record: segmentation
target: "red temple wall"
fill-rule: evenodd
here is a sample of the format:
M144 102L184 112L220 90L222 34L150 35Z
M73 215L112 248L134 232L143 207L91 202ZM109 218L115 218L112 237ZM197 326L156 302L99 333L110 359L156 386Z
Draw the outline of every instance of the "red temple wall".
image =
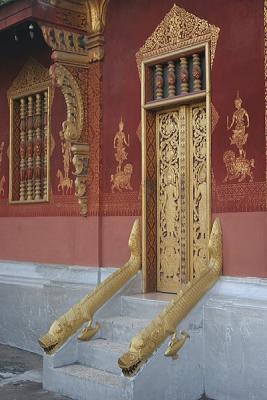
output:
M265 211L265 194L261 185L265 185L266 161L265 149L266 141L264 120L265 116L264 81L264 20L262 0L252 1L248 0L236 1L208 0L203 3L196 0L180 0L177 4L197 16L220 28L219 37L211 75L212 101L215 108L214 117L216 125L212 135L212 166L214 174L216 194L213 209L220 212L251 211ZM115 151L113 147L113 141L121 115L125 123L124 132L131 137L127 162L133 163L134 170L132 180L133 190L138 192L141 180L141 149L138 137L140 120L140 82L134 56L174 4L171 0L159 1L147 0L145 3L141 0L125 2L121 0L109 4L107 21L104 72L104 113L103 130L104 138L103 151L104 157L103 190L106 194L112 192L110 179L116 168ZM246 193L253 197L257 190L258 197L252 205L249 201L231 201L239 187L236 180L225 186L223 181L226 175L226 170L223 158L224 151L236 149L230 145L230 132L226 128L226 119L231 117L235 109L234 102L238 91L243 101L242 106L247 110L250 117L250 124L246 146L246 156L248 160L254 159L255 166L253 170L254 180L251 186L246 178Z
M265 152L266 142L264 84L264 26L263 1L240 0L235 2L222 0L209 0L202 2L195 0L178 0L177 5L219 27L220 31L211 75L212 95L212 102L216 110L213 117L216 123L212 136L212 167L214 175L213 198L212 208L214 216L219 216L222 222L224 238L224 274L229 275L254 276L267 276L267 262L266 245L267 241L266 192L266 157ZM130 145L128 149L128 161L133 164L132 186L134 192L138 193L141 180L141 148L138 136L140 120L140 82L135 59L135 55L172 7L174 2L170 0L161 1L147 0L144 5L143 0L129 1L117 0L109 5L107 18L104 75L104 110L103 133L104 137L103 154L103 191L110 194L115 204L118 193L112 194L110 178L116 169L115 151L113 147L113 141L121 116L125 124L124 131L130 138ZM226 172L223 155L226 150L236 150L230 143L230 132L226 128L226 119L231 117L234 111L234 100L238 92L243 101L242 106L249 112L250 124L246 146L246 159L254 159L253 182L246 178L243 184L235 180L229 183L224 183Z
M118 0L109 3L107 19L105 53L103 72L103 116L102 161L99 182L101 187L100 200L100 217L94 212L86 219L78 216L79 210L75 196L63 196L57 191L58 181L56 174L58 169L63 169L63 163L59 133L66 114L66 109L63 97L57 88L53 104L53 118L52 133L55 140L55 147L52 156L52 202L48 205L7 206L7 196L0 200L0 215L13 218L0 218L0 258L7 259L93 266L119 266L127 260L129 253L127 245L129 233L135 216L141 213L140 191L141 175L140 114L140 85L135 58L136 53L174 4L170 0L161 1L146 0L144 9L144 0L127 1ZM212 101L218 116L217 124L212 135L212 165L216 184L214 190L213 213L221 218L224 236L224 275L267 276L266 249L267 238L266 197L264 193L266 165L265 152L264 45L263 1L240 0L236 1L210 0L201 3L196 0L181 0L177 5L219 27L220 31L212 73ZM222 183L226 172L222 154L231 148L229 140L230 132L226 130L226 117L234 112L233 102L238 89L251 121L246 149L248 159L255 159L254 182L239 187L237 181L227 184ZM30 54L47 67L51 64L49 48L39 44L33 51L24 47L15 52L8 45L0 48L6 62L0 66L1 83L0 88L0 140L8 135L8 112L6 91ZM121 116L124 122L124 131L130 138L127 161L133 165L131 184L134 190L111 193L111 175L115 173L117 165L113 142ZM8 175L8 161L5 150L2 168L3 174ZM89 208L95 209L94 198L89 195ZM241 189L245 191L240 201L239 193Z
M118 267L124 264L129 258L128 239L134 219L134 217L105 217L101 218L95 217L84 218L78 217L62 217L23 217L1 218L0 223L0 259L45 263L88 266Z

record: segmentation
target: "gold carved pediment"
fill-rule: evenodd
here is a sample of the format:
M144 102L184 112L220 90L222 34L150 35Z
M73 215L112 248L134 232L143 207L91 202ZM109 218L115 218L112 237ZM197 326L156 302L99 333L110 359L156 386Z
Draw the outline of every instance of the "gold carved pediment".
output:
M51 84L51 79L49 75L49 69L46 68L33 58L29 58L29 59L17 75L8 91L8 97L13 96L17 96L21 94L24 94L28 92L33 92L37 90L41 90L43 86L44 88Z
M141 64L142 60L167 54L173 51L203 43L209 41L211 48L211 67L214 57L219 33L220 29L214 25L209 24L206 20L200 18L180 7L176 5L174 5L161 22L150 37L146 41L136 55L137 65L140 74Z

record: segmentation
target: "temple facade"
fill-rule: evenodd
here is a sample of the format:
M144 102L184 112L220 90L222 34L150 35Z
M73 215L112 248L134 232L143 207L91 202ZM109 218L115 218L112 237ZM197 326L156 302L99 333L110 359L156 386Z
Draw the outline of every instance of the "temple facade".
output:
M127 0L0 0L0 304L0 342L42 354L44 349L44 387L80 400L92 399L172 399L199 400L203 394L214 400L263 400L266 395L266 345L263 338L267 325L267 74L267 0L206 0L201 2L194 0Z

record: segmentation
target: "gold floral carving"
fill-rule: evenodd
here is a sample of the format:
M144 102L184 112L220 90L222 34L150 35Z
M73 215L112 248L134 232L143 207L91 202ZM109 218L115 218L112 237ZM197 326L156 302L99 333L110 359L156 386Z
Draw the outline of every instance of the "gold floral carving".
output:
M246 152L244 148L248 137L247 128L249 128L249 117L248 113L242 106L242 100L239 95L239 92L237 92L237 96L234 102L236 110L232 114L231 122L229 124L229 119L227 115L227 130L232 130L232 134L230 137L230 145L236 146L238 150L237 157L233 150L228 150L224 152L223 159L226 168L227 174L224 180L224 182L235 180L237 179L239 183L243 181L247 178L249 178L249 182L253 182L253 169L255 165L254 159L250 159L250 160L246 158Z
M192 143L190 152L192 169L192 201L191 203L193 208L192 213L192 238L193 242L190 248L192 252L192 261L193 269L192 273L193 277L198 276L205 268L208 258L208 243L209 231L208 216L209 210L207 176L207 127L206 106L193 106L191 111L192 127Z
M4 193L4 189L5 181L6 181L5 176L2 176L0 180L0 197L3 197L5 192ZM0 146L0 172L1 174L2 160L4 147L5 143L3 141Z
M206 20L201 19L182 8L174 5L170 11L169 11L153 33L141 48L136 55L137 64L140 75L141 73L141 63L143 60L162 55L184 48L210 41L211 59L211 66L212 66L215 54L218 37L220 29L216 26L209 24Z
M158 212L157 216L158 232L158 253L157 257L158 269L158 279L157 288L161 291L174 292L189 280L199 275L205 267L208 259L209 217L209 193L207 179L208 164L207 149L207 126L206 105L196 105L191 107L181 106L174 111L158 113L158 125L157 129L158 151ZM189 126L188 120L192 121Z
M115 134L113 144L115 151L115 158L118 164L116 169L116 173L111 175L111 188L112 192L118 191L120 192L126 190L132 190L131 182L131 178L133 170L132 164L126 163L123 168L123 163L127 160L128 154L125 149L130 146L130 139L128 134L128 141L124 132L123 133L124 125L122 118L119 123L119 131Z
M158 144L159 148L158 173L158 200L160 204L158 211L158 290L174 292L181 284L181 256L183 244L181 240L181 217L182 219L181 189L179 183L182 165L182 159L179 150L181 144L183 132L180 128L184 120L183 115L184 109L182 108L178 111L168 112L159 114L158 127Z
M24 95L28 93L31 93L36 91L40 91L44 88L51 86L51 79L49 75L49 70L41 65L39 62L32 58L30 58L26 63L13 82L7 93L8 97Z

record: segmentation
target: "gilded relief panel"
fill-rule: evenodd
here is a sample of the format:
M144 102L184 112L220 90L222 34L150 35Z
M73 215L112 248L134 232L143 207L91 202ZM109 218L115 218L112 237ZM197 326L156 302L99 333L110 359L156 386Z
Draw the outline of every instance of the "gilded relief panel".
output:
M208 174L209 168L206 106L202 105L182 106L173 111L157 113L157 290L165 292L175 292L188 282L201 274L208 262L208 250L210 211L209 179Z
M190 112L191 128L192 132L190 140L190 171L191 175L190 200L191 207L190 214L191 236L190 241L190 256L191 260L190 264L191 268L191 277L194 278L200 274L206 267L208 260L209 217L210 208L209 205L209 193L207 172L208 170L208 163L207 156L208 152L207 145L207 128L206 107L203 105L191 106Z
M186 192L185 188L186 168L186 128L185 124L186 118L186 112L185 107L180 107L177 111L158 113L157 129L158 167L158 254L158 290L174 292L178 289L185 280L186 270Z

